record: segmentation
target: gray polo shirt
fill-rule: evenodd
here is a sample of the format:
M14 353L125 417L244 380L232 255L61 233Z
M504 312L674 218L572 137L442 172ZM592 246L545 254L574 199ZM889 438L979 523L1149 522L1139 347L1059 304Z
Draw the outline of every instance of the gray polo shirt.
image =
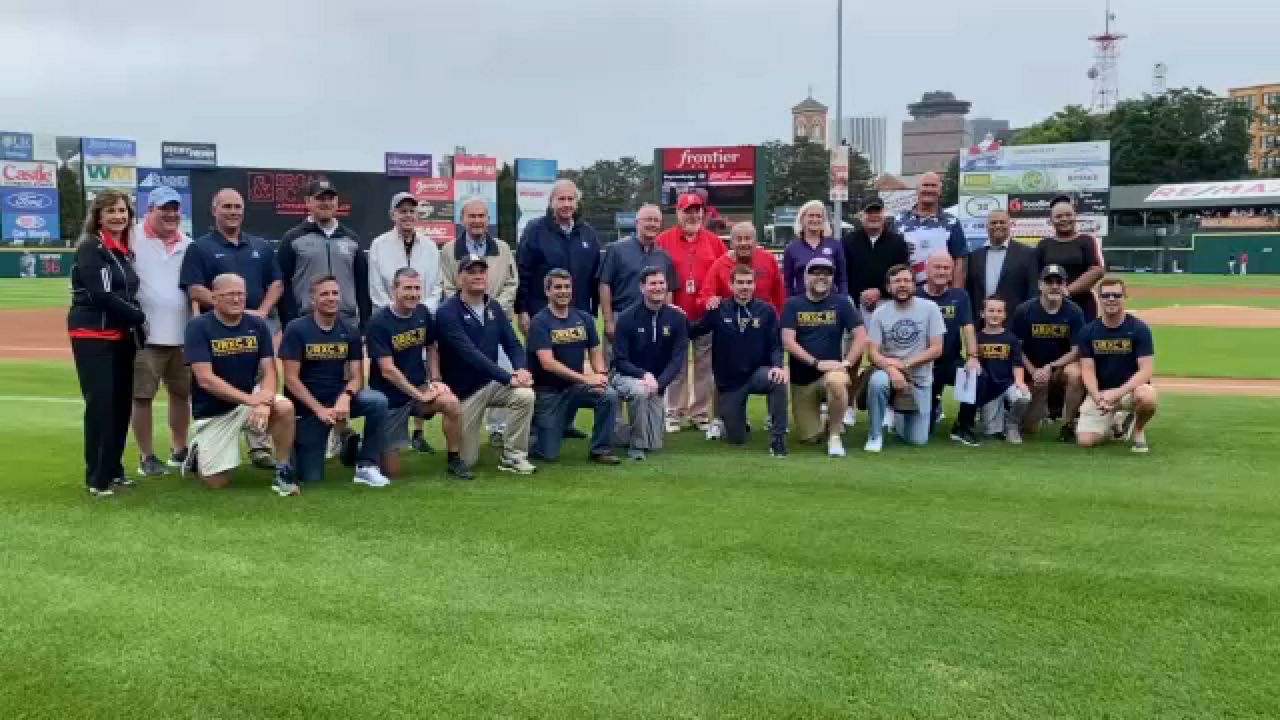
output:
M664 271L669 289L674 289L677 279L674 264L669 255L655 243L647 252L635 236L630 236L607 246L600 273L600 282L608 286L612 294L612 308L615 315L620 315L642 301L640 286L640 273L646 266L654 266Z

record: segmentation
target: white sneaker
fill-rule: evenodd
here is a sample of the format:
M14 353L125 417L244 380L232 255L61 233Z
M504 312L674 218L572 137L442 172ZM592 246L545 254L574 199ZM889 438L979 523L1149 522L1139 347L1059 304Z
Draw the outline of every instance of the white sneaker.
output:
M864 449L865 452L874 453L880 453L883 446L883 435L878 436L868 436Z
M846 457L846 452L843 445L841 437L838 435L830 435L828 443L828 457Z
M1023 443L1023 439L1021 434L1020 427L1011 425L1006 427L1005 432L1006 441L1011 444L1019 445Z
M856 424L856 413L854 407L849 407L844 415L843 424L847 427L854 427Z
M682 428L679 418L673 417L667 417L665 421L665 429L667 433L672 434L681 432Z
M529 475L534 473L538 469L525 458L514 459L504 456L499 460L498 469L501 471L508 472L520 475Z
M388 486L392 483L388 478L383 475L378 467L373 465L359 466L352 481L357 484L362 484L372 488L379 488Z
M710 441L713 440L719 440L722 438L724 430L724 425L722 420L716 417L707 427L705 433L705 438Z

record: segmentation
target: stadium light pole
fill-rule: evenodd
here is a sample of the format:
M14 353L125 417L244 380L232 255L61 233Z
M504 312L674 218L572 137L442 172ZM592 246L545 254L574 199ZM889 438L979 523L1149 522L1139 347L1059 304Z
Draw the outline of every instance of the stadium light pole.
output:
M842 100L843 84L842 80L843 60L843 0L837 0L837 77L836 100L836 121L837 131L835 136L837 147L844 144L843 131ZM842 237L843 227L842 202L836 199L833 203L834 225L833 231L837 241Z

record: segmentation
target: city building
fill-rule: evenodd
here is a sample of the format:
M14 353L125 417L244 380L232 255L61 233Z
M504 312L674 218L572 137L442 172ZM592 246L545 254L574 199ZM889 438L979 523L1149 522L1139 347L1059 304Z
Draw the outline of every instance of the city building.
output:
M848 116L843 119L843 138L851 148L868 160L872 175L878 175L884 172L887 158L887 119L882 116ZM830 142L834 145L840 138L832 137Z
M812 97L812 91L802 102L792 107L793 123L793 139L798 140L804 138L812 142L827 146L828 131L827 124L828 107Z
M982 142L988 134L994 139L1003 142L1008 140L1011 135L1011 129L1009 121L984 117L980 117L967 121L967 140L966 145Z
M972 103L957 99L952 92L936 91L925 93L920 101L908 105L908 112L913 118L904 122L902 128L902 162L901 173L906 176L912 176L927 172L944 172L952 159L957 158L960 150L967 145L966 139L967 129L966 118Z
M1280 82L1239 88L1228 89L1229 96L1249 107L1254 112L1254 120L1250 127L1251 141L1249 156L1249 169L1256 171L1273 171L1280 170Z

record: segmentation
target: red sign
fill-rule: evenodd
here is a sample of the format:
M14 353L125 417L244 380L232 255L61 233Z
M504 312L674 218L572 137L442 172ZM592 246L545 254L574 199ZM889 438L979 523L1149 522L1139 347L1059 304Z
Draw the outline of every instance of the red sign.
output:
M249 172L248 176L248 203L272 203L276 214L303 216L308 214L306 206L306 188L312 181L326 179L323 175L300 172ZM343 218L351 213L351 204L340 199L337 214Z
M411 177L410 182L410 191L419 201L442 202L453 202L453 179L446 177L441 178L427 177Z
M13 187L34 187L49 188L56 187L55 172L57 167L51 163L22 162L18 163L7 163L0 167L0 185L5 185Z
M483 156L455 155L453 162L453 176L455 180L488 181L496 181L498 172L496 158Z
M451 221L446 221L434 220L432 221L419 222L417 226L422 235L433 240L438 246L443 245L455 239L456 225Z
M755 146L744 145L742 146L670 148L663 148L663 172L703 171L708 173L708 182L719 183L753 182L755 172Z

